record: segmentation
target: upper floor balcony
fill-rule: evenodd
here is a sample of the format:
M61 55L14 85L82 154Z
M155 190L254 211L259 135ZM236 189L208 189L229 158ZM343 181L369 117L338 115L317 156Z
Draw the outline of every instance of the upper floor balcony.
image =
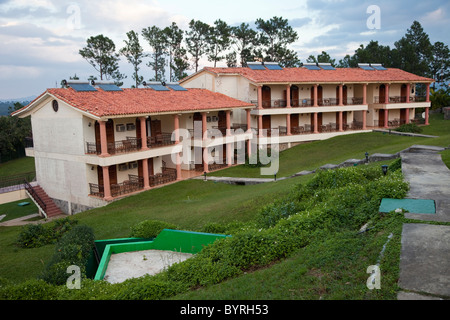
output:
M321 98L317 99L317 106L321 107L326 106L344 106L351 105L349 106L358 105L363 105L364 101L363 97L354 97L350 98L342 99L342 103L338 98ZM288 101L283 99L278 99L274 100L262 100L262 109L281 108L288 108ZM314 99L294 99L290 101L290 107L294 108L303 107L314 107ZM251 103L258 107L258 100L252 100Z
M116 141L107 143L107 151L109 155L112 155L128 153L140 151L142 148L142 138L128 137L124 140ZM172 134L168 133L162 133L155 136L147 137L146 142L147 148L151 149L174 145L177 143L172 140ZM100 143L88 142L86 144L86 154L95 154L100 155L102 152Z

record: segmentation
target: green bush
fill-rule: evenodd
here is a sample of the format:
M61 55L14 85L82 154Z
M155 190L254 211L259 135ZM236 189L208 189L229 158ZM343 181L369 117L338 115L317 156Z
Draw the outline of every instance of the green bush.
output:
M51 284L60 285L65 284L68 277L67 268L72 265L75 265L79 267L82 275L85 275L87 262L91 254L94 244L95 239L93 231L90 227L81 225L73 228L59 240L55 247L55 252L50 261L45 268L40 278Z
M56 287L47 283L42 280L34 280L29 280L19 284L12 285L8 285L0 287L0 300L52 300L58 297L57 293L58 291Z
M131 228L131 237L137 238L141 238L150 239L155 238L162 230L166 229L170 229L174 230L179 228L172 224L166 222L154 220L147 220L142 222L141 222Z
M396 129L395 130L399 132L417 133L422 133L422 131L423 131L421 127L417 126L418 125L414 123L410 123L408 124L404 124L399 127Z
M39 247L56 242L60 238L75 225L79 222L68 217L66 218L56 220L53 224L49 225L37 224L30 224L23 226L16 242L19 247L24 248L35 248Z

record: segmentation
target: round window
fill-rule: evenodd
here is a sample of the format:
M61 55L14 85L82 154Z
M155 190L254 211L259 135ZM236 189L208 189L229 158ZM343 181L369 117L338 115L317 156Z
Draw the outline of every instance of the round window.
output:
M53 100L52 105L53 105L53 109L56 113L57 112L59 107L58 102L57 100Z

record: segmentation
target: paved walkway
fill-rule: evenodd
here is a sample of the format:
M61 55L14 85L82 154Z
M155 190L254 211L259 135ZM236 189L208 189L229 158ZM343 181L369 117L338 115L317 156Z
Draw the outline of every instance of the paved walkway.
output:
M403 291L398 294L398 300L421 300L450 299L450 226L420 223L411 223L403 225L401 254L400 261L400 273L399 286ZM410 184L410 190L407 197L414 199L430 199L436 202L436 214L406 214L407 218L424 221L450 222L450 171L443 162L441 156L436 153L443 149L426 146L416 146L407 152L401 153L402 163L402 170L406 179Z

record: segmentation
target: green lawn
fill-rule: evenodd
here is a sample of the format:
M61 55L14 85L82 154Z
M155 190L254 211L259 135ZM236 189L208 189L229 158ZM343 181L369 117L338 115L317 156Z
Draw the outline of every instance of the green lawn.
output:
M38 213L38 209L34 203L28 199L29 200L21 200L9 203L4 204L0 204L0 215L6 214L5 215L7 216L2 220L0 222L3 222L21 217L33 214ZM28 202L29 204L25 206L19 206L19 204L24 202Z
M35 165L34 158L30 157L24 157L18 159L9 161L4 163L0 163L0 178L2 177L6 177L8 176L21 174L35 171Z

